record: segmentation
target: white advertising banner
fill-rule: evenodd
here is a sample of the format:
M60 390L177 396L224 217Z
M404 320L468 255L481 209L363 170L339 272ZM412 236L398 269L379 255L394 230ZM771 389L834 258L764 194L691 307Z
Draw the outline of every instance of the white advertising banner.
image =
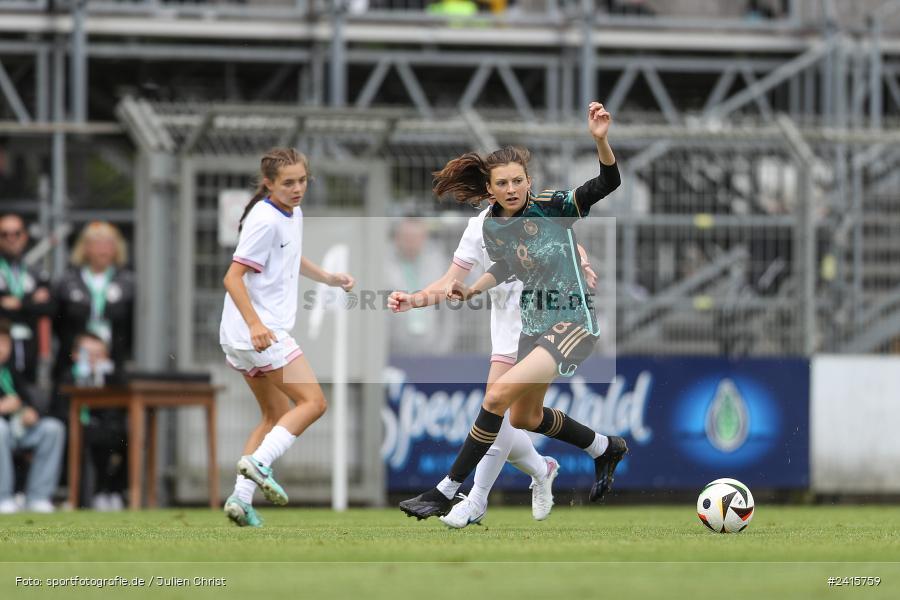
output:
M814 491L828 493L900 493L900 361L900 357L823 355L812 360L811 419L811 482Z

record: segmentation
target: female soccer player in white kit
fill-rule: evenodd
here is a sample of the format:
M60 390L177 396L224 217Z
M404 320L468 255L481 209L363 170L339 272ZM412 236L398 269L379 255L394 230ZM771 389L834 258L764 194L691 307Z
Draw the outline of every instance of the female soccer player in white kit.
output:
M499 475L506 461L532 477L532 512L535 520L545 520L549 515L553 506L552 485L560 468L555 458L542 456L535 450L532 440L524 431L513 428L506 418L496 440L476 467L473 487L468 496L461 495L462 501L453 506L453 499L459 486L447 478L437 486L446 501L436 503L434 512L427 516L440 515L440 520L450 527L461 528L481 521L486 513L488 494ZM387 301L393 312L404 312L413 308L420 308L443 302L446 288L453 280L463 280L476 265L487 271L493 264L486 252L482 234L483 222L490 209L486 208L478 216L471 217L455 252L450 266L443 276L417 293L393 292ZM522 286L519 280L512 280L491 289L491 332L492 350L487 388L516 363L518 342L521 331L521 319L519 303ZM581 265L592 288L596 278L581 247ZM421 518L420 513L406 513Z
M271 502L282 505L288 503L287 495L274 478L271 465L288 449L302 432L325 413L326 401L317 380L301 350L290 334L294 326L297 310L300 275L348 291L354 286L354 277L343 273L329 273L302 256L302 212L300 205L309 183L308 161L304 155L292 148L275 148L261 158L261 181L241 220L239 242L224 281L226 293L220 329L220 342L229 365L241 372L260 406L262 420L249 436L237 466L239 472L234 491L223 506L227 517L239 526L259 527L262 523L252 505L252 496L257 485Z

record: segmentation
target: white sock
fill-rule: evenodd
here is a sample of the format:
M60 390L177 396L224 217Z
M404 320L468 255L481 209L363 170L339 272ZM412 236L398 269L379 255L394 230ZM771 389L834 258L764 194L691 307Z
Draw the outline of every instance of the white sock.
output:
M436 487L446 498L453 499L457 492L461 484L452 480L448 477L445 477Z
M256 483L250 479L246 478L243 475L239 474L237 476L233 494L235 496L240 500L249 504L252 504L253 495L256 488Z
M265 466L269 466L287 451L297 438L282 426L276 425L265 437L261 444L251 456Z
M494 443L476 467L473 487L468 496L469 500L482 508L486 507L489 493L509 456L511 447L516 433L524 433L517 430L510 425L508 418L504 417L500 430Z
M595 433L595 438L591 445L584 449L591 457L595 459L602 455L607 449L609 442L609 438L599 433Z
M513 429L513 435L511 449L507 460L515 467L539 481L543 480L547 474L547 464L545 458L538 453L534 447L531 437L523 430Z

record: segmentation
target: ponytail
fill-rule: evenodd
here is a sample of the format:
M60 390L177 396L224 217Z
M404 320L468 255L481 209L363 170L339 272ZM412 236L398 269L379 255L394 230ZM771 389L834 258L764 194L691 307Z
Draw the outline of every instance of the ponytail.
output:
M517 163L521 165L527 174L527 166L530 159L530 154L526 149L508 146L498 150L483 158L478 153L470 152L448 162L442 170L433 173L433 192L439 196L450 194L457 202L469 204L477 208L482 201L490 197L487 187L490 181L490 173L493 168L511 163Z
M245 207L239 222L239 233L242 229L244 220L256 204L268 196L268 191L265 185L266 179L273 182L277 180L279 171L282 167L302 163L310 177L308 160L306 156L293 148L272 148L262 158L260 164L260 178L255 192L251 199Z
M459 203L467 203L476 207L485 199L489 197L487 186L489 180L490 172L481 156L474 152L470 152L448 162L442 170L433 173L433 191L438 197L449 194Z
M267 196L267 190L262 182L257 185L257 189L251 199L245 207L239 222L239 227L238 229L239 233L242 231L243 223L249 213L256 204Z

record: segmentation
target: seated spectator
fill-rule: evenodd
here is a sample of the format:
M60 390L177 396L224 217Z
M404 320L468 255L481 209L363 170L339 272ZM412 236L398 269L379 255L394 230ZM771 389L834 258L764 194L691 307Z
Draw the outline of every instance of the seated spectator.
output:
M133 332L132 327L135 292L134 276L127 266L127 247L121 234L115 226L105 222L93 222L83 228L71 254L72 266L55 282L53 295L55 307L53 328L59 340L53 378L57 381L70 372L73 363L70 356L76 336L86 331L93 333L107 344L118 371L122 371L124 363L131 357Z
M11 367L29 386L35 386L38 358L37 327L38 319L53 314L48 279L43 273L24 264L23 259L29 239L25 221L18 215L9 213L0 215L0 318L10 320L13 345Z
M45 513L53 512L52 496L58 484L65 442L65 432L63 424L53 417L41 416L29 401L23 382L9 363L12 353L12 340L9 321L0 321L0 514L14 513L19 509L14 500L14 476L13 453L20 450L33 451L26 486L26 510Z
M127 425L125 412L117 409L91 410L84 408L79 416L83 426L83 436L87 455L94 469L94 484L91 507L100 511L115 511L124 509L123 494L127 487L126 453ZM62 384L97 387L120 382L106 342L94 333L85 332L76 336L70 355L72 363L71 373L63 375Z

